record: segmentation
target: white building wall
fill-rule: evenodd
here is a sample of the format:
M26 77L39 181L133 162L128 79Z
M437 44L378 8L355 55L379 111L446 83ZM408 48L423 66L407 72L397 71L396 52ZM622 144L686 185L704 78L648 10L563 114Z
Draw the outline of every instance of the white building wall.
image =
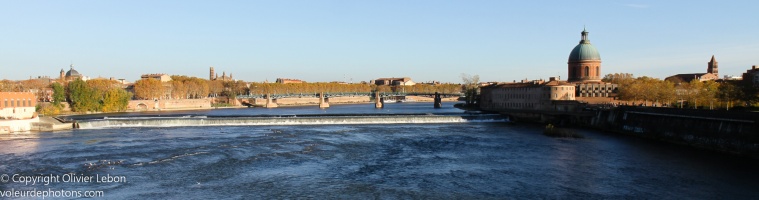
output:
M35 107L16 107L14 108L6 108L0 109L0 117L7 119L28 119L34 117L35 109Z
M0 133L9 133L22 132L26 132L31 130L31 124L34 122L39 122L39 119L40 118L36 117L31 119L17 120L0 120Z

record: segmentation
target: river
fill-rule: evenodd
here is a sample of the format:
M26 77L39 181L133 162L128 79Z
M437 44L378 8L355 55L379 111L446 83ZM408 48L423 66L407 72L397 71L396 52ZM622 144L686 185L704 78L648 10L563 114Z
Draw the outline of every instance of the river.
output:
M585 139L552 138L542 135L542 127L529 124L511 124L496 116L467 114L448 105L441 109L433 109L431 103L390 103L383 109L374 109L372 104L334 105L326 110L314 107L290 107L142 113L131 113L79 116L83 129L67 131L0 135L0 174L8 175L6 179L0 178L0 194L7 195L11 191L62 191L58 197L73 198L78 194L95 194L108 199L229 199L336 198L365 199L369 198L488 199L533 199L537 198L586 199L759 199L759 164L751 160L631 137L588 130L577 130ZM19 177L39 178L37 184L19 182ZM71 177L93 177L101 181L75 181Z

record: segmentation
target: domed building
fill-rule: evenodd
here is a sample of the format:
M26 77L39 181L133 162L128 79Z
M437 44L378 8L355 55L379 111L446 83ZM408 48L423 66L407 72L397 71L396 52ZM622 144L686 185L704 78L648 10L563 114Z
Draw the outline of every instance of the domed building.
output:
M77 71L73 68L73 64L70 65L70 70L64 73L64 71L65 70L61 69L60 74L60 79L66 81L72 81L78 79L82 79L86 81L84 76Z
M598 51L590 42L588 38L588 32L584 29L581 33L581 39L579 43L571 52L568 59L568 81L573 82L601 82L601 58Z
M584 28L581 34L581 39L578 45L573 48L568 58L568 81L576 84L576 97L580 100L588 100L584 97L613 97L617 90L618 84L604 83L602 81L601 68L601 59L600 54L596 48L591 44L588 38L588 33Z

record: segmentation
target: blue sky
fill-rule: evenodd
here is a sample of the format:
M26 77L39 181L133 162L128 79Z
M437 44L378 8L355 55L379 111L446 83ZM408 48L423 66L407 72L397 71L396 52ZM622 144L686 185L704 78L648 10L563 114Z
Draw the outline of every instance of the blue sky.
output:
M715 55L719 63L721 75L739 75L759 62L759 1L619 1L609 0L587 1L442 1L438 0L366 1L357 0L335 1L306 0L302 1L53 1L0 1L0 66L3 70L0 79L20 80L33 76L56 76L72 62L80 73L92 77L112 77L136 80L143 73L177 74L207 78L209 66L214 66L217 72L233 73L235 78L250 81L272 81L279 77L300 79L312 82L323 81L366 81L374 78L408 76L419 82L433 81L460 82L460 73L478 74L482 81L505 81L546 78L559 75L566 78L567 55L578 42L584 25L590 33L589 38L602 55L602 73L632 73L637 76L665 77L673 74L705 72L710 56Z

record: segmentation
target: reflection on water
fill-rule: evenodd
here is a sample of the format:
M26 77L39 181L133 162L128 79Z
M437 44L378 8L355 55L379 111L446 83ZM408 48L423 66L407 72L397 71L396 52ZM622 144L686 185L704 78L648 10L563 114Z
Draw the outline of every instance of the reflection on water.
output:
M753 199L758 197L759 176L754 171L758 165L753 162L712 153L627 137L620 137L589 131L580 131L586 139L559 139L542 136L542 128L529 125L509 125L501 123L451 123L446 124L321 125L273 126L135 127L81 130L63 132L0 136L0 173L41 174L73 173L90 175L107 174L127 177L128 182L111 184L85 183L61 183L48 186L26 186L16 183L0 183L0 190L40 189L103 190L107 198L127 199L278 198L459 198L468 199L497 198L588 198ZM243 108L226 112L244 112ZM291 108L277 108L286 113Z

